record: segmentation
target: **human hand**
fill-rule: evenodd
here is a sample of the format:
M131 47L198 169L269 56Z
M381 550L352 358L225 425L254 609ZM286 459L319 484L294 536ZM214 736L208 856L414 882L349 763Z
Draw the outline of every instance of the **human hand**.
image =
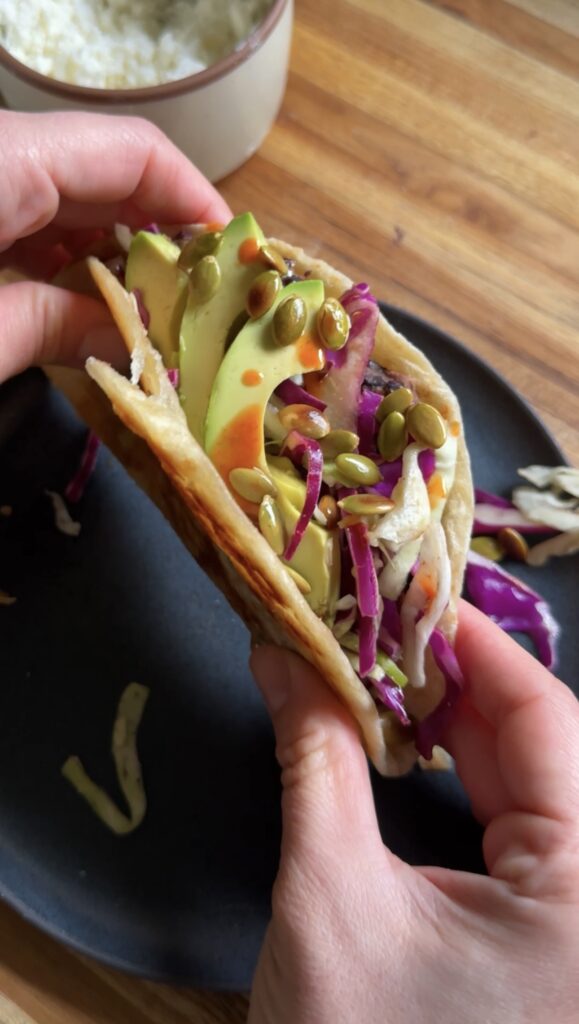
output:
M283 835L280 866L273 894L273 912L254 980L248 1024L538 1024L550 1019L566 1024L577 1021L579 1002L579 705L570 691L478 611L462 603L456 651L469 685L445 741L479 820L485 825L483 852L490 877L437 868L411 868L384 847L378 829L366 761L353 722L314 669L292 653L266 647L254 650L251 664L273 719L283 783Z
M30 278L49 277L57 268L54 263L57 247L66 246L74 252L100 229L111 229L116 221L136 228L156 220L168 223L227 221L231 216L228 206L211 185L158 129L142 119L79 113L20 114L0 110L0 267L17 266ZM55 363L81 366L90 354L118 363L125 351L106 307L95 299L35 281L24 281L0 287L0 382L32 364Z

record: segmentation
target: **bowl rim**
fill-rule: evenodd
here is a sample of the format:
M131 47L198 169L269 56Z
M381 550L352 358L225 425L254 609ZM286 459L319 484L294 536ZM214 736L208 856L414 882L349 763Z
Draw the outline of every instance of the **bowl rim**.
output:
M0 44L0 65L30 85L63 98L93 104L116 105L148 102L168 99L201 89L224 77L250 58L265 42L272 33L292 0L275 0L265 17L239 48L235 49L220 60L199 72L177 80L151 86L123 89L112 89L71 84L54 79L31 68L10 54L8 50Z

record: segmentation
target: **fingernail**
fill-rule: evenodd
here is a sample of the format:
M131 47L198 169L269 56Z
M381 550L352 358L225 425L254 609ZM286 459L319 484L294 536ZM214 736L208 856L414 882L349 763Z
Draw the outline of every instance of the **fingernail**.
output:
M99 358L119 368L124 367L128 361L128 355L120 334L116 327L105 325L90 330L85 336L78 349L78 359L83 365L90 356Z
M255 648L251 656L251 668L270 715L274 716L279 712L288 699L290 687L290 675L287 660L287 653L280 649L269 646Z

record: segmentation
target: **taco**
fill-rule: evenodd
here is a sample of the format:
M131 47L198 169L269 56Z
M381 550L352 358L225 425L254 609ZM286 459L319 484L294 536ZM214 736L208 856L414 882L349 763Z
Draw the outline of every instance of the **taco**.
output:
M357 720L367 753L380 773L393 776L409 770L419 754L431 755L435 735L458 689L458 672L452 646L472 519L472 484L458 400L427 359L388 323L366 285L356 285L326 264L279 240L266 238L249 213L222 227L191 228L170 237L153 227L132 237L121 279L94 257L88 261L92 277L109 306L131 353L130 379L92 357L85 368L109 401L85 379L57 377L82 414L154 499L191 551L246 621L255 641L273 641L297 650L315 665Z

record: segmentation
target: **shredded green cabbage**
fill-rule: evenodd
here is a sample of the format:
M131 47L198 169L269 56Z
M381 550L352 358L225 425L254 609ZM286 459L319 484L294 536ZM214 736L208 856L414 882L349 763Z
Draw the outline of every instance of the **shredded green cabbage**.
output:
M149 693L149 689L137 683L131 683L125 689L120 699L113 728L111 748L119 785L129 809L128 815L119 809L110 796L88 776L78 756L70 756L62 767L62 773L85 800L104 824L118 835L126 835L132 832L141 824L146 812L146 798L136 744L137 732Z

